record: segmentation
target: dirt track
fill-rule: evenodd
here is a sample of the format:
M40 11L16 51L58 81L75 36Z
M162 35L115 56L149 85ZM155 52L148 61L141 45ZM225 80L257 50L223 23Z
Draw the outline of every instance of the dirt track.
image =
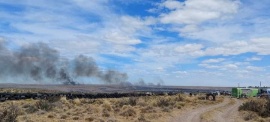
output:
M213 121L218 122L233 122L238 121L236 122L241 121L237 119L239 119L239 115L238 108L242 103L242 101L235 99L231 99L231 100L233 104L230 104L230 103L223 107L217 109L220 109L216 111L214 111L215 115L214 113L214 118L212 118Z
M242 102L236 99L234 99L226 97L223 102L215 105L206 106L195 109L190 110L171 120L173 122L202 122L206 121L217 122L232 122L236 121L237 118L238 120L238 108L241 104ZM201 118L203 114L208 114L209 112L211 116L210 117L212 118L207 118L207 120Z

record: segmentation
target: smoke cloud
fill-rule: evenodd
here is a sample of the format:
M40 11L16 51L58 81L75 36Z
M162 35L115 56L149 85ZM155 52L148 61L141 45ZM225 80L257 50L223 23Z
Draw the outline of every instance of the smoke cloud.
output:
M106 82L107 83L115 83L126 82L128 78L127 74L126 73L122 73L114 70L101 71L97 65L95 61L92 57L87 57L83 55L79 55L79 56L75 58L74 63L74 67L73 71L76 77L77 76L92 77L96 77Z
M52 48L48 45L44 43L35 43L25 46L19 48L18 50L14 51L9 50L5 44L6 41L0 40L0 69L1 67L0 74L1 78L6 77L29 78L37 82L42 82L46 80L49 80L53 82L59 82L65 84L73 84L73 85L78 83L74 79L81 77L93 77L97 78L106 83L117 83L126 82L128 78L127 74L119 72L114 70L110 70L104 71L100 70L94 59L91 57L80 55L71 60L62 61L60 58L60 55L58 51ZM64 63L66 65L60 65Z

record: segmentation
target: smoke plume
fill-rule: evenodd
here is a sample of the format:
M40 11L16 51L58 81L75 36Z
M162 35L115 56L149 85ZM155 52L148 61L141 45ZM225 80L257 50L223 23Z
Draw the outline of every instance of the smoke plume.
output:
M60 59L60 55L58 51L52 48L48 45L44 43L35 43L25 46L19 48L18 50L14 51L9 50L5 44L5 41L0 41L0 74L1 78L6 77L29 78L37 82L42 82L48 80L55 82L59 82L65 84L77 84L76 79L80 77L94 77L99 79L107 83L117 83L126 82L128 78L127 74L112 70L104 71L100 70L98 66L93 58L82 55L77 56L72 60L68 60L64 62ZM66 65L60 65L64 63Z

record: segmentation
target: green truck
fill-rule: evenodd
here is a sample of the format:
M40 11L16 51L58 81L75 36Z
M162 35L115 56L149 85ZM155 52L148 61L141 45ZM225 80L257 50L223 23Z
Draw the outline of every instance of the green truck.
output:
M240 98L243 97L256 97L259 91L258 89L254 88L232 88L232 97Z

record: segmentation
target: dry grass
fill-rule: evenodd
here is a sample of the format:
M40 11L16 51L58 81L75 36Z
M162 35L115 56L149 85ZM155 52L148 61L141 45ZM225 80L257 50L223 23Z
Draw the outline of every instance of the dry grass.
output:
M259 116L264 117L270 117L270 100L262 99L258 99L254 100L251 100L244 103L239 107L239 111L251 111L257 113Z
M265 122L269 122L270 120L270 100L268 99L259 99L249 98L251 99L247 99L239 108L240 113L241 111L242 118L246 121L252 121Z
M19 114L19 110L20 111L18 107L12 104L11 105L3 110L1 110L0 115L0 122L14 122L16 121Z
M95 122L124 122L128 121L139 122L164 121L166 121L168 117L172 116L173 112L185 110L187 108L197 106L213 104L220 102L219 99L215 102L201 99L197 96L189 97L189 95L183 94L179 94L171 96L154 96L119 98L93 99L80 99L68 100L64 97L59 98L55 98L51 100L33 100L33 99L13 101L7 101L0 104L0 109L9 107L13 102L13 105L18 106L18 108L21 112L16 116L16 120L26 122L37 122L35 121L46 122L48 121L53 122L78 121Z

